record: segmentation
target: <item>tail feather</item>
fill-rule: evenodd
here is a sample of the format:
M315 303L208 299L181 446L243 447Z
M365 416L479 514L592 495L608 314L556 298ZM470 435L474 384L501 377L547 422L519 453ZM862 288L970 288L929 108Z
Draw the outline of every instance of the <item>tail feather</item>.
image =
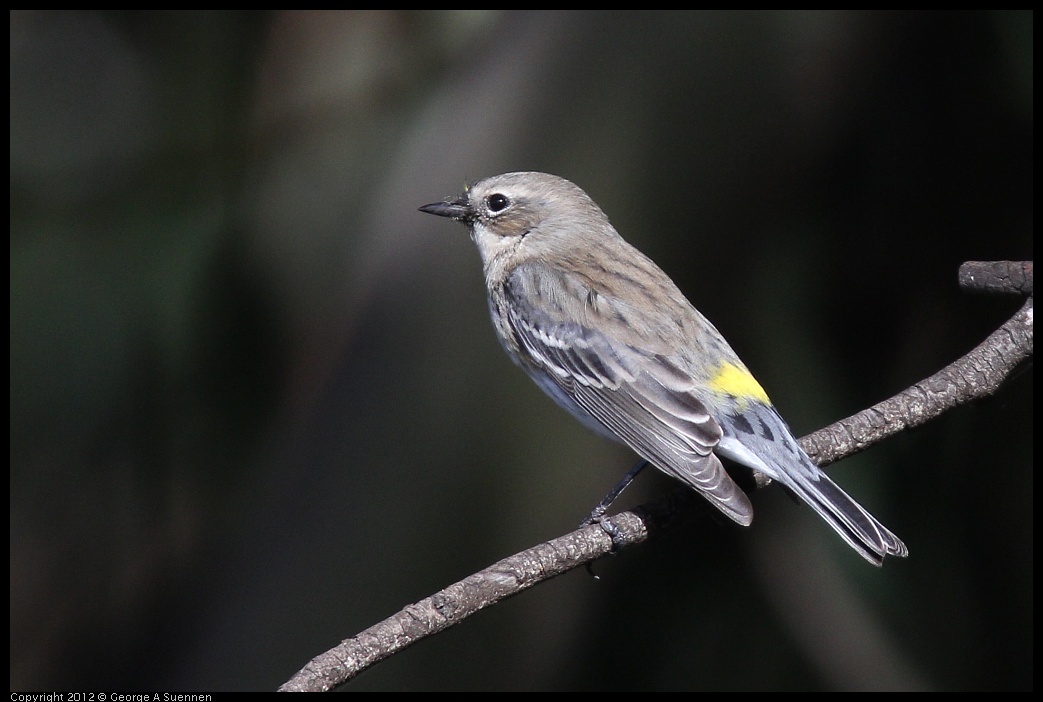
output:
M853 548L872 564L880 566L887 555L905 557L909 553L904 543L835 484L805 453L782 418L772 406L753 402L741 414L723 415L720 419L724 434L715 450L720 454L760 472L787 487L818 514Z
M881 566L884 557L889 555L904 557L908 555L908 550L904 543L870 514L820 471L816 471L817 475L813 477L788 475L778 479L813 509L853 548L874 565Z

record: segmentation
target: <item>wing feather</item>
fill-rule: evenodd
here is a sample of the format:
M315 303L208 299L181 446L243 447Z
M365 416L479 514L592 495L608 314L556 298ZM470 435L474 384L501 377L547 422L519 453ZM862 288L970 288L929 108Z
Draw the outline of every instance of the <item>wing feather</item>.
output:
M661 470L695 488L730 518L745 525L752 521L752 507L745 494L728 475L714 452L723 432L701 401L691 392L692 382L668 356L638 347L563 314L553 315L546 310L565 311L567 306L534 308L512 285L510 278L504 290L510 301L505 310L507 326L532 366L526 368L549 393L569 410L585 412L612 435ZM546 386L546 378L550 378L557 391Z

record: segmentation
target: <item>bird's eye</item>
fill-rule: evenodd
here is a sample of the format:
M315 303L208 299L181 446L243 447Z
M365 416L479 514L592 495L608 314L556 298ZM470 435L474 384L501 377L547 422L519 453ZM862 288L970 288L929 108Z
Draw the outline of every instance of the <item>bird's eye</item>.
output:
M493 213L499 212L507 208L510 204L510 200L505 195L498 193L488 196L486 200L489 211Z

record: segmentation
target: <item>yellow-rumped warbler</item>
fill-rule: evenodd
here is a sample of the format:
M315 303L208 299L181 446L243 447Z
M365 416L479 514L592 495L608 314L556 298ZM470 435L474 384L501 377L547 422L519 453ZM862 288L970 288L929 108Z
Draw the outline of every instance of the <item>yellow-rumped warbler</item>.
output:
M754 514L749 499L725 471L716 453L779 481L808 504L858 552L876 566L888 555L907 556L905 545L826 476L804 452L758 382L713 325L685 297L661 268L621 238L598 206L579 187L561 177L535 172L518 172L486 178L467 188L457 199L425 205L420 211L457 220L468 226L482 258L493 324L505 350L556 402L598 433L622 442L654 466L694 488L731 519L748 526Z

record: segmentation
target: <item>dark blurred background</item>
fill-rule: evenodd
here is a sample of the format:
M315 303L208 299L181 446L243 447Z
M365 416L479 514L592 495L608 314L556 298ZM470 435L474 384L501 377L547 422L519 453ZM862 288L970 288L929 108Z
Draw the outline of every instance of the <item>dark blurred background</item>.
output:
M1031 12L512 13L508 12L175 13L11 12L11 688L68 691L275 689L310 658L411 603L510 554L572 529L635 458L590 434L544 397L499 349L488 320L479 259L461 226L416 212L417 206L459 193L466 182L509 170L544 170L572 179L598 201L624 236L655 259L731 341L801 435L891 396L967 352L1016 310L1021 300L966 295L955 284L963 260L1032 259L1033 17ZM830 474L909 545L911 557L872 569L810 512L773 487L753 496L758 518L747 531L703 513L661 538L596 564L600 582L576 571L498 606L373 668L347 690L1032 689L1033 647L1032 372L1027 369L994 399L958 410L833 467ZM629 505L672 488L668 478L646 473L623 501Z

